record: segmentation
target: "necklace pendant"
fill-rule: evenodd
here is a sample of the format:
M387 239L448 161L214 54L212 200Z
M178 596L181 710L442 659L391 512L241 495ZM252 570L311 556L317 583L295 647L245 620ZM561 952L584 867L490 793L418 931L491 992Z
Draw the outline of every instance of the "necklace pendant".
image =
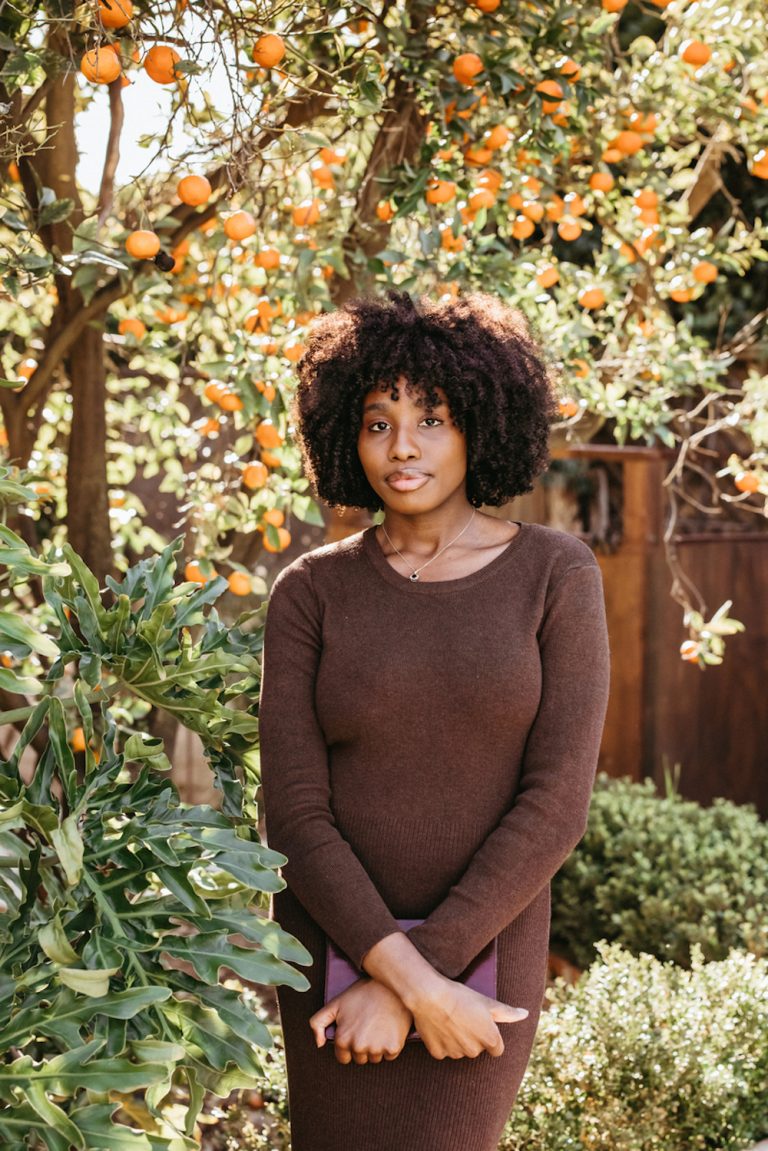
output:
M410 581L414 582L418 581L419 575L418 571L414 571L408 577Z

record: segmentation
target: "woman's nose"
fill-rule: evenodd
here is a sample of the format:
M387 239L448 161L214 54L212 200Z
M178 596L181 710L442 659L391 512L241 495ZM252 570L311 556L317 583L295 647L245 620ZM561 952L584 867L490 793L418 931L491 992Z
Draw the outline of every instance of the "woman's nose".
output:
M395 429L395 433L391 442L390 449L390 457L394 459L401 459L415 458L419 455L416 439L412 432L406 427L402 426Z

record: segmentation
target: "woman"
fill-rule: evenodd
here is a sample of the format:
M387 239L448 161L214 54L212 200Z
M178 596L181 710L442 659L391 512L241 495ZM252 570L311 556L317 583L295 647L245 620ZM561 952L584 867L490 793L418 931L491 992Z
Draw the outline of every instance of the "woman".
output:
M262 768L268 841L287 856L286 889L275 898L275 917L307 946L314 959L309 993L281 990L294 1151L494 1151L529 1058L544 990L548 944L550 879L583 834L607 699L608 659L600 574L590 549L575 537L532 524L512 523L478 511L528 490L545 464L553 400L547 372L522 316L486 295L433 303L390 291L387 300L356 300L316 322L301 364L296 413L307 472L320 496L332 505L384 509L382 524L300 557L276 579L267 617L261 711ZM353 961L361 979L325 1006L322 1000L327 937ZM467 988L458 977L493 938L499 948L496 999ZM397 919L423 920L406 934ZM414 1023L422 1042L405 1042Z

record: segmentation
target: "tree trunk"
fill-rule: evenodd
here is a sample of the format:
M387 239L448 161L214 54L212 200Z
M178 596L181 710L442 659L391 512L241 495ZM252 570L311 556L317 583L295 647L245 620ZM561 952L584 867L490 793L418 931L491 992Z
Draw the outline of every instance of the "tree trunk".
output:
M71 382L72 402L72 427L69 446L67 477L67 518L68 540L103 584L106 574L113 574L113 563L109 517L107 476L106 377L101 331L87 326L67 359L67 373Z

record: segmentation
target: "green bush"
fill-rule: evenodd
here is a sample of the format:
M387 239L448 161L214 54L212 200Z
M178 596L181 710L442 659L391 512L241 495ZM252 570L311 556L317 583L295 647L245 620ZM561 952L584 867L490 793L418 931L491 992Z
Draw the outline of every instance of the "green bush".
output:
M584 968L593 961L597 940L616 941L636 954L643 951L688 967L693 945L699 945L706 960L723 958L732 947L744 948L762 956L768 949L768 826L760 820L753 808L718 799L707 809L673 794L658 796L651 781L640 783L598 777L585 837L556 877L553 886L552 947Z
M304 948L263 914L267 895L284 886L276 871L285 859L259 843L254 803L256 719L250 704L258 688L261 621L242 616L231 629L222 624L211 604L227 586L221 579L203 587L174 579L180 539L101 591L93 574L68 546L35 556L22 539L0 522L0 602L16 610L0 610L0 644L12 666L0 666L0 687L23 705L0 713L0 722L23 728L9 758L0 758L0 1145L9 1149L179 1151L198 1147L192 1131L206 1090L220 1096L261 1081L263 1050L272 1044L270 1032L242 993L244 982L307 987L307 979L290 964L310 961ZM162 742L131 729L122 701L131 695L165 709L201 736L222 797L221 808L182 805L167 773L170 766ZM40 580L45 624L23 617L5 585L21 591ZM23 502L27 491L0 469L0 502ZM186 1104L179 1131L164 1102L182 1089ZM39 755L32 775L22 763L22 752L32 744ZM145 1130L124 1125L129 1110Z
M698 949L694 949L690 971L644 954L636 958L617 945L599 945L600 958L573 988L560 982L549 994L553 1004L543 1015L528 1072L499 1151L740 1151L768 1135L768 961L737 950L720 962L704 963Z

